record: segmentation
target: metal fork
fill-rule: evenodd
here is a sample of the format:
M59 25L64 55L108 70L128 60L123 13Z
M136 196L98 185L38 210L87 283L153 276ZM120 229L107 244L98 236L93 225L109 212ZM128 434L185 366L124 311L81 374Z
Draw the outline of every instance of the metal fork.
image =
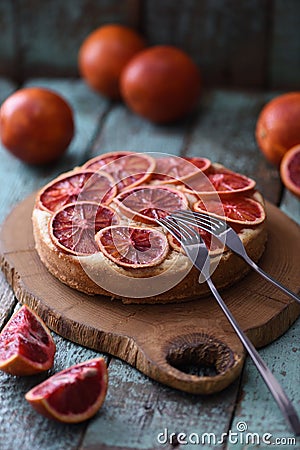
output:
M248 255L241 240L238 235L225 221L210 215L197 212L187 211L178 211L171 215L177 219L184 219L185 223L198 227L210 233L217 238L228 247L228 248L241 257L258 273L265 279L269 281L291 298L299 303L300 303L300 297L276 280L260 268Z
M296 411L281 386L276 379L249 339L242 330L233 316L222 298L216 288L210 277L210 259L208 251L200 235L193 227L186 223L186 219L181 219L176 216L176 220L172 215L159 219L155 220L180 242L187 255L204 277L211 291L228 320L243 344L277 403L284 416L289 424L296 436L300 435L300 422Z

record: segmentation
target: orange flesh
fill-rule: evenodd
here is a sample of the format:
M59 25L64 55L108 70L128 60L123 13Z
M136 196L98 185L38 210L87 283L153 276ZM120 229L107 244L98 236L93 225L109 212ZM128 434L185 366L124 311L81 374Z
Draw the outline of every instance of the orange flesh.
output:
M157 264L164 259L168 246L167 240L163 234L155 230L143 228L121 226L104 229L96 239L105 254L112 260L118 264L135 267L142 267Z
M170 188L156 187L142 187L133 189L118 196L117 199L125 208L140 215L153 220L165 217L166 216L173 211L177 210L186 209L188 205L184 201L180 194L169 189Z
M167 182L175 182L180 180L185 179L194 174L198 172L198 169L203 170L208 168L210 164L209 160L202 158L190 158L168 157L156 158L156 167L154 172L151 178L153 180L159 180ZM184 163L185 160L188 163Z
M103 364L96 360L84 364L67 369L53 376L32 390L31 394L31 398L44 398L50 407L60 414L66 415L81 414L85 412L92 406L102 393L106 393L106 377L103 377Z
M208 192L222 194L228 194L236 192L242 192L250 190L255 187L255 182L251 179L244 176L243 175L226 170L220 169L213 169L213 173L209 173L205 176L198 176L196 175L187 182L187 190L193 190L197 192Z
M263 209L259 203L249 198L241 197L237 198L227 200L222 200L222 203L214 200L208 200L205 202L199 201L195 203L194 208L196 211L200 211L207 212L214 214L239 223L251 223L255 224L259 223L263 221L265 217Z
M90 171L80 172L73 175L65 177L51 184L41 193L40 200L42 206L53 213L65 205L77 201L79 196L81 200L95 201L105 203L116 194L116 190L112 185L113 181L104 175Z
M291 180L296 186L300 188L300 149L299 152L293 155L289 163L288 164L288 172Z
M78 202L77 204L71 204L58 211L52 219L52 232L54 237L65 249L78 254L86 255L95 253L99 251L94 238L95 234L100 230L112 224L112 221L117 221L117 215L113 210L105 206L100 206L95 203L83 202L82 203Z
M112 176L117 183L118 189L120 191L128 188L131 186L139 184L145 181L149 178L154 167L154 161L148 157L134 153L130 154L123 152L112 155L96 158L89 163L86 163L84 167L90 170L96 171L100 169L104 170Z
M49 336L34 315L27 309L22 308L17 315L14 316L8 325L3 331L0 336L0 361L4 361L7 360L15 355L20 355L31 361L42 364L49 360L49 349L51 345Z

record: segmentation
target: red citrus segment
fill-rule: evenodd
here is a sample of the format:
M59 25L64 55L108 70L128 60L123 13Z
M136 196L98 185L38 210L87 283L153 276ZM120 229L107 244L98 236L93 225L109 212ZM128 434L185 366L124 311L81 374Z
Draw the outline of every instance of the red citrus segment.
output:
M100 203L109 203L114 196L116 195L117 191L114 181L111 176L103 172L94 173L93 171L80 171L80 170L68 175L59 177L47 185L41 192L39 198L39 206L44 209L53 213L65 205L77 201L78 197L81 200L94 201Z
M48 329L41 319L31 310L27 306L23 306L20 310L15 313L11 318L0 334L0 370L15 375L23 376L38 373L47 370L53 366L54 358L56 347L51 335Z
M134 220L146 223L156 223L155 219L161 218L176 210L183 210L188 208L188 202L184 194L177 190L164 186L141 186L126 191L118 195L114 200L115 204L117 204L122 212L128 217Z
M155 167L155 160L151 157L145 154L124 151L122 152L113 152L104 154L94 158L87 162L83 167L84 168L90 170L97 171L100 169L110 174L114 179L120 191L146 182L150 177Z
M217 194L221 196L231 195L233 193L237 193L246 192L254 189L256 183L254 180L238 173L221 168L213 168L206 176L199 174L194 176L188 180L187 185L184 190L187 192L198 192L204 195L209 194Z
M280 168L280 172L281 178L285 186L294 194L300 198L300 145L297 145L289 150L284 156L281 163Z
M162 157L156 159L156 164L155 171L152 176L150 180L159 180L160 184L169 183L177 183L181 181L185 180L196 173L200 170L204 172L210 167L211 163L208 159L204 158L197 157L193 158L182 158L174 156L168 157Z
M193 205L194 210L212 215L233 223L252 226L260 223L265 220L265 212L263 206L255 200L248 197L240 196L236 196L231 198L219 200L212 199L200 200Z
M165 258L169 250L168 240L164 234L156 229L150 228L119 226L112 226L102 230L97 234L95 239L104 255L117 264L126 267L137 268L150 267L161 263Z
M113 223L119 223L118 217L114 210L107 206L101 205L94 202L77 202L65 206L56 212L53 216L50 223L50 235L55 245L65 252L77 255L89 255L99 251L94 239L96 233L103 228L109 226Z
M194 165L203 172L206 172L211 166L211 162L209 159L202 157L184 157L183 159Z
M96 358L73 366L54 375L29 391L25 396L26 400L40 413L49 418L68 423L78 423L88 419L96 414L103 403L107 392L108 377L106 364L103 358Z

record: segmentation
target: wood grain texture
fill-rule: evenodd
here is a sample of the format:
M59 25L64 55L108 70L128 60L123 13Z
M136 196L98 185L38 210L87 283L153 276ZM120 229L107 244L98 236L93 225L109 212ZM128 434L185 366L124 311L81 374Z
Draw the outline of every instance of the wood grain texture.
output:
M125 106L120 104L115 106L112 111L108 114L103 122L102 127L93 146L93 156L110 151L127 150L142 152L161 152L171 154L179 155L183 149L187 138L190 126L189 122L183 122L179 124L167 126L157 126L129 111Z
M189 0L177 3L171 0L145 0L143 17L145 33L152 45L165 44L178 46L191 55L201 69L205 85L263 86L265 79L265 65L268 51L267 44L268 22L267 24L268 4L267 0L250 0L239 2L234 0L206 1Z
M38 375L27 377L13 377L0 371L0 403L1 407L0 424L1 441L0 446L1 450L15 450L19 448L34 450L55 450L76 449L79 445L86 428L86 423L74 425L60 423L46 419L35 411L31 407L24 398L25 393L51 375L72 365L101 355L91 350L87 349L65 340L54 334L53 335L57 348L53 369Z
M12 290L4 276L3 273L0 273L0 332L1 330L8 320L12 312L14 307L16 304L16 300L15 298Z
M236 432L237 423L241 421L246 422L249 432L256 432L261 436L265 433L269 433L273 436L270 439L274 446L275 438L294 437L284 419L273 398L262 381L260 376L250 359L248 359L243 373L242 388L231 429ZM261 355L269 366L275 376L281 384L292 401L296 410L300 415L300 394L299 390L300 380L299 362L300 342L300 320L298 320L282 338L277 340L270 346L261 350ZM299 448L299 437L296 444L284 445L284 441L278 448ZM236 450L234 449L242 450L246 448L241 445L229 445L225 449Z
M266 394L266 390L250 361L242 381L240 393L236 382L221 393L207 397L188 395L153 382L125 363L113 358L109 368L111 389L100 413L90 422L68 428L40 417L23 402L23 394L32 384L23 385L24 380L6 376L0 380L1 399L0 404L0 438L7 435L8 445L1 438L0 445L1 450L76 450L124 449L125 445L131 449L144 448L154 450L161 448L155 441L157 435L167 424L170 432L227 432L230 427L231 419L247 419L250 431L256 431L256 427L264 432L282 430L282 435L287 436L289 432L284 420L279 414L272 397ZM88 125L96 123L94 110L101 106L105 100L82 88L77 88L83 93L79 97L80 101L73 103L72 91L76 97L76 91L72 80L67 80L59 87L61 80L55 80L53 85L47 79L48 87L55 87L75 105L80 140L76 146L79 156L67 156L54 167L49 168L31 169L19 162L2 149L0 153L0 175L5 182L2 186L0 196L1 222L14 203L23 198L32 190L41 185L44 181L69 168L85 155L89 157L89 148L97 131L101 130L101 121L105 129L105 140L112 149L123 141L137 151L140 145L147 147L148 138L150 150L167 148L167 152L188 147L190 124L183 140L181 132L177 132L175 125L170 135L165 128L158 128L138 119L134 128L128 126L133 117L129 120L126 113L115 112L115 106L109 111L104 108L104 115L99 114L100 123L95 128ZM294 399L298 410L298 398L293 392L294 374L298 369L298 353L294 346L290 354L291 345L296 341L300 331L298 320L293 328L274 344L263 349L263 356L278 378L281 371L285 371L282 380L287 391ZM59 343L55 369L59 370L72 362L73 352L77 361L85 359L88 350L56 336ZM14 294L2 276L0 286L1 291L0 306L1 319L0 328L11 313ZM217 159L221 153L219 147L220 138L218 126L211 130L211 147L213 158ZM284 197L285 211L296 219L295 212L299 207L299 201L286 202ZM272 182L274 169L266 164L264 176ZM240 129L229 124L233 141L240 136ZM9 90L0 88L0 96L2 100L9 94ZM211 109L207 107L202 112L204 120ZM194 450L195 445L185 446L174 447ZM124 131L114 140L119 127ZM249 175L256 177L254 173L250 164ZM226 100L230 106L231 97L229 92ZM195 123L195 129L202 126L200 121ZM273 345L281 344L273 353ZM241 96L253 94L240 91ZM266 93L266 98L271 97L275 93ZM233 103L237 104L233 90ZM232 445L230 449L235 450L238 445ZM231 429L235 431L235 420ZM169 450L175 446L164 446ZM209 445L200 448L211 449ZM81 116L81 108L86 112ZM232 164L240 164L238 159ZM215 105L215 114L219 108ZM228 108L223 112L228 115ZM239 121L239 114L234 117ZM243 114L248 114L245 108Z
M57 0L41 4L38 0L20 0L18 4L18 26L19 44L21 48L22 66L20 71L24 80L29 76L73 76L77 74L77 57L80 46L87 35L102 24L113 22L126 24L133 27L137 26L138 16L138 0L111 1L101 0L96 2L89 0L76 0L61 2Z
M117 449L127 450L137 449L150 450L184 448L190 446L176 446L176 436L171 437L172 446L169 442L165 445L160 444L157 438L159 433L163 433L168 429L168 434L181 432L190 433L195 432L199 433L213 431L219 435L230 426L230 419L234 409L234 401L238 386L237 382L233 383L229 388L218 394L208 396L190 395L161 385L149 379L144 375L125 365L120 361L114 359L109 366L110 383L106 401L102 410L102 414L95 418L89 425L80 450ZM200 446L204 449L211 448L210 446Z
M284 0L274 0L272 3L272 25L270 40L270 62L268 68L269 84L270 88L277 88L295 90L300 90L300 35L299 30L300 2L297 0L291 0L287 2Z
M296 222L300 225L300 203L299 199L286 189L285 188L283 195L280 207L282 211L288 215L290 217Z
M14 2L6 2L0 1L0 24L1 28L0 51L0 75L5 76L16 77L18 68L17 52L17 48L16 23L15 11L14 6Z
M203 1L192 0L176 3L171 0L133 0L117 1L69 0L62 3L57 0L41 3L37 0L15 0L8 2L0 1L0 19L2 34L0 45L0 74L14 77L18 82L22 82L29 76L78 76L77 57L79 48L85 37L96 28L107 23L119 23L128 25L143 32L150 45L157 44L169 44L178 46L188 52L195 60L202 70L205 85L255 86L265 88L299 89L300 63L300 41L297 22L300 13L298 0L248 0L241 3L235 0Z
M270 94L233 90L214 90L205 92L200 102L199 112L189 139L186 155L191 156L204 156L209 158L213 161L218 162L236 171L253 177L257 183L257 187L269 201L275 204L279 203L281 187L278 171L267 162L260 151L255 140L255 126L258 115L262 107L270 98Z
M32 231L31 215L35 196L31 196L15 208L5 222L1 231L0 240L1 266L19 301L33 307L52 329L67 338L80 344L118 356L154 379L181 390L194 393L207 393L218 392L230 384L241 372L244 354L242 345L211 296L184 304L166 305L125 305L101 296L87 296L62 284L47 271L36 253ZM271 342L286 330L300 313L298 305L290 301L271 285L267 285L252 272L238 284L224 291L223 296L239 324L258 347ZM275 207L268 204L268 244L261 263L263 268L294 291L299 292L298 268L300 260L295 244L299 236L299 228ZM214 375L197 376L189 374L183 369L193 361L205 365L213 365L216 371Z

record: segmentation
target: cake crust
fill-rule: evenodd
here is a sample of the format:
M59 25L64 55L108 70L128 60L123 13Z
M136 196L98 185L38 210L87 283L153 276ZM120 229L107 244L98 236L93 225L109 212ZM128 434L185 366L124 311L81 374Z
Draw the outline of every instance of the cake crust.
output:
M41 260L51 274L63 283L77 290L90 295L101 295L122 300L123 303L170 303L188 301L209 294L209 289L206 283L199 283L199 271L193 267L188 259L184 254L171 249L168 258L157 267L141 269L124 269L106 258L101 252L87 256L77 256L65 253L56 247L52 241L49 230L49 223L52 215L36 206L33 211L32 220L36 249ZM179 278L188 269L187 275L170 289L157 295L152 295L144 297L137 297L115 294L105 289L89 276L94 273L97 280L106 280L110 278L117 284L119 276L122 282L127 279L129 284L131 278L141 277L146 284L147 278L165 272L167 277ZM244 277L249 270L249 266L239 257L229 250L225 250L220 258L217 266L212 276L213 281L220 290L235 283ZM265 222L253 228L245 228L239 233L249 256L257 262L264 251L267 238ZM256 197L263 201L261 195L256 192Z

